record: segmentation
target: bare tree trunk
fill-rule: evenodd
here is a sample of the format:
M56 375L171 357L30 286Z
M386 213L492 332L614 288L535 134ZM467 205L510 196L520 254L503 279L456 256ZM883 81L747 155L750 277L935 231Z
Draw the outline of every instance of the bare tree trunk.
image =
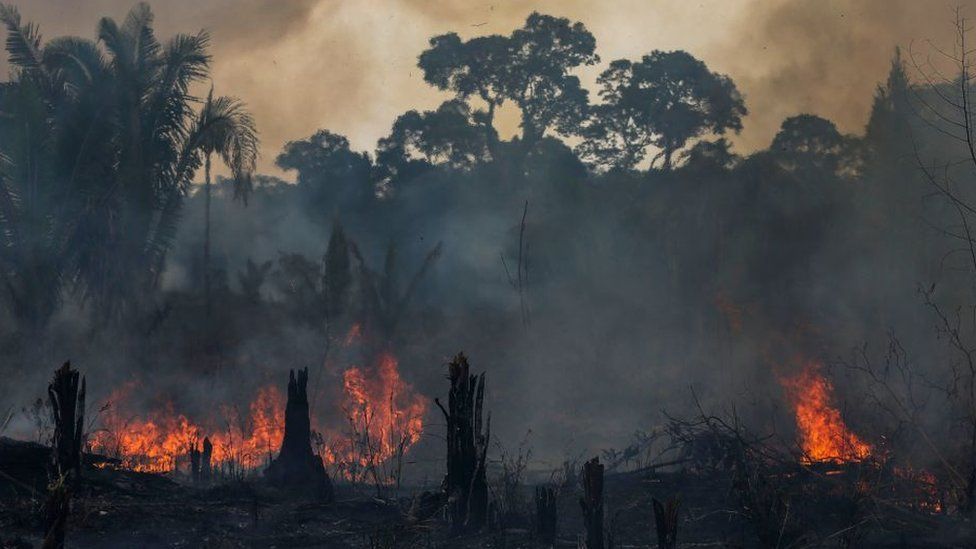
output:
M483 408L485 381L485 374L471 375L469 363L463 353L459 353L449 365L449 378L451 386L446 410L437 398L435 402L444 414L447 425L447 472L444 482L444 490L448 498L449 519L455 532L480 530L486 524L488 512L488 488L486 478L486 463L488 443L490 438L490 417L483 423Z
M211 268L210 264L211 254L211 154L207 153L205 157L205 209L204 232L204 250L203 259L205 306L207 316L209 317L211 313Z
M584 494L580 501L584 519L586 549L604 549L604 536L603 532L604 518L603 486L604 480L604 467L599 461L598 456L585 463L583 469L583 476Z

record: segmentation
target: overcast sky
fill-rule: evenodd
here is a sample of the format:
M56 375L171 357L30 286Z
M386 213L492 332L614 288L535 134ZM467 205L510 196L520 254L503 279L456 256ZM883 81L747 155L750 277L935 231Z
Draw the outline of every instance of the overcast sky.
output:
M874 89L884 77L896 43L923 53L928 39L950 47L954 4L933 0L527 0L168 0L153 2L160 37L207 28L213 34L214 82L218 94L236 95L248 103L256 117L263 140L262 171L275 172L272 161L284 143L324 128L347 135L357 149L371 150L398 114L412 108L432 108L447 97L424 84L415 62L430 36L454 30L465 37L494 33L509 34L532 10L582 21L596 37L602 64L579 75L589 84L608 62L620 57L635 58L654 49L684 49L706 62L711 69L731 76L742 91L751 113L736 144L740 153L767 146L783 118L802 111L832 118L846 132L860 132L867 118ZM26 18L39 23L45 38L69 33L93 38L99 16L124 17L132 0L12 0ZM518 129L514 111L505 115L503 133Z

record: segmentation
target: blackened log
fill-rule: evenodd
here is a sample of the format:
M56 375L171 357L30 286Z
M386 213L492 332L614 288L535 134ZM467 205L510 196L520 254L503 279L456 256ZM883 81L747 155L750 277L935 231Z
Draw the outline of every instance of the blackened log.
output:
M454 533L479 530L485 526L488 516L488 491L486 469L487 453L490 437L490 415L484 420L484 404L485 374L475 375L470 374L470 367L464 354L460 352L449 364L450 389L447 410L437 398L435 402L444 414L447 426L447 471L443 485L448 501L448 514Z
M583 512L585 531L585 548L590 549L604 549L604 536L603 532L604 520L603 486L604 478L604 467L599 461L597 456L584 464L582 478L584 490L584 496L579 500Z
M654 512L659 549L676 549L677 544L678 513L680 505L680 499L676 496L669 499L664 503L655 498L652 500Z
M307 394L308 368L297 371L290 371L285 416L285 425L283 441L278 455L265 471L265 477L280 486L311 494L321 499L332 500L332 486L321 459L312 451L309 406Z
M550 486L537 486L535 493L536 515L536 531L540 539L545 542L550 544L554 542L556 536L557 526L557 515L556 492L555 488Z

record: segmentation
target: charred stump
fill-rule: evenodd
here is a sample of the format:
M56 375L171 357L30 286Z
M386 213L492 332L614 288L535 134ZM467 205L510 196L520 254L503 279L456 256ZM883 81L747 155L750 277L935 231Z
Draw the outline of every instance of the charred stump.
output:
M190 448L189 455L191 467L191 479L194 484L200 484L201 480L200 471L200 461L201 453L194 442L194 445Z
M202 446L202 451L200 455L200 468L199 473L201 482L208 483L212 480L212 469L211 462L212 460L213 446L208 437L205 437Z
M283 441L278 455L265 471L265 477L280 486L301 491L309 491L317 497L328 500L332 499L332 486L321 459L312 451L309 409L307 394L308 371L307 368L297 371L290 371L285 416L285 425Z
M211 478L211 462L213 447L208 437L205 437L201 449L194 445L190 450L189 454L191 465L191 474L194 484L206 484L210 482Z
M598 456L584 464L582 478L584 493L580 500L580 504L583 513L585 530L585 549L604 549L604 536L603 532L604 520L603 486L604 482L604 465L600 464Z
M437 398L435 402L444 414L447 426L447 471L443 486L448 499L448 514L454 533L479 530L485 526L488 515L488 487L486 477L486 462L488 445L490 437L490 415L483 423L483 413L485 374L475 375L470 374L470 367L463 353L459 353L449 364L450 389L447 410Z
M84 423L86 384L85 378L80 376L78 371L71 369L70 362L65 362L61 368L55 371L54 377L48 388L54 426L52 448L51 479L67 477L75 486L81 475L81 459L84 442Z
M86 379L70 367L70 362L65 362L55 373L48 389L54 427L53 433L51 459L49 471L49 492L45 507L45 529L44 548L60 548L64 546L66 522L70 509L71 490L77 487L81 477L81 460L84 443L84 423L86 388Z
M676 549L677 544L678 513L680 505L680 500L676 495L663 503L657 499L653 498L653 506L659 549Z
M548 486L537 486L535 493L536 515L536 531L542 541L549 543L553 543L556 537L557 515L556 491L554 487Z

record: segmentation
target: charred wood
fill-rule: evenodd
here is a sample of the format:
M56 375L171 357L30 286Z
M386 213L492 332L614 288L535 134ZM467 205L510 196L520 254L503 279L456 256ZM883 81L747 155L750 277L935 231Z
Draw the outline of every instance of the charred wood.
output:
M668 499L663 503L654 497L652 501L654 512L658 544L658 549L675 549L677 545L678 513L680 506L680 502L679 497L675 496Z
M78 487L81 476L81 459L84 442L84 422L86 387L86 379L70 367L70 362L65 362L55 373L48 390L54 426L49 476L48 498L45 503L45 534L43 548L60 548L64 546L67 518L70 511L71 490Z
M583 513L585 532L585 549L604 549L604 506L603 497L604 475L604 465L600 463L597 456L586 462L583 467L582 478L584 493L580 500L580 505Z
M540 538L547 543L553 543L556 537L557 525L557 509L556 488L549 486L537 486L535 493L536 515L536 532Z
M484 405L485 374L471 375L467 358L460 352L449 364L450 389L447 410L437 398L435 402L444 414L447 426L447 471L443 486L448 499L448 515L454 532L479 530L485 526L488 515L488 488L486 470L487 452L490 435L490 414L484 422Z
M332 499L332 486L321 459L312 451L309 406L307 392L308 369L290 371L285 416L285 430L281 448L278 455L265 471L265 477L278 485L295 490L309 493L314 496L328 501ZM206 444L204 450L209 462L209 454Z

